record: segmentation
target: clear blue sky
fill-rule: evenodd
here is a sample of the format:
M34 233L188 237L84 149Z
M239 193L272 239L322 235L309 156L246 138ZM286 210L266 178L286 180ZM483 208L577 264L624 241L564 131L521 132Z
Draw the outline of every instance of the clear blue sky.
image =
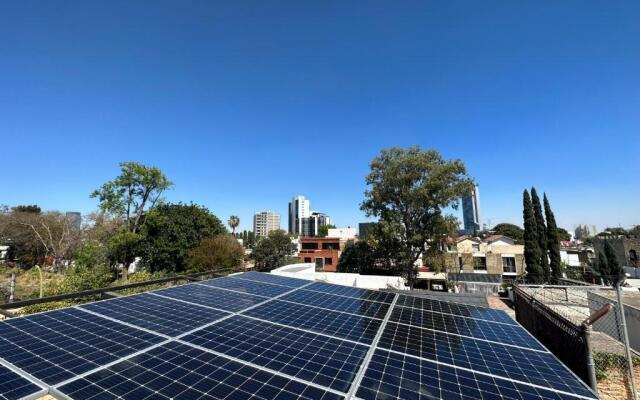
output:
M383 148L416 144L441 151L448 158L462 158L481 187L482 221L521 223L521 192L531 184L548 193L560 224L569 229L579 223L629 226L640 221L640 1L625 1L317 1L171 1L20 1L0 3L0 133L3 167L0 204L36 203L47 209L90 211L97 207L88 193L117 174L119 160L133 160L158 166L176 183L167 199L204 204L225 220L234 212L242 218L241 228L250 228L253 211L268 209L279 211L286 228L286 205L293 194L310 197L313 209L329 213L339 226L354 225L364 218L359 210L369 161Z

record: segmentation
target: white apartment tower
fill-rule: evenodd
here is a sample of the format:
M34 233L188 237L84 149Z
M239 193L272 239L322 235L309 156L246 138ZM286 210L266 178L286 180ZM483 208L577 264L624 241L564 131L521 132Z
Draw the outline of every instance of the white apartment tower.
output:
M269 232L280 229L280 215L276 213L269 211L262 211L254 213L253 226L253 230L257 238L258 237L264 237L268 236Z
M301 195L297 195L299 196L294 196L292 200L289 204L288 211L288 233L303 235L303 223L310 215L310 201Z

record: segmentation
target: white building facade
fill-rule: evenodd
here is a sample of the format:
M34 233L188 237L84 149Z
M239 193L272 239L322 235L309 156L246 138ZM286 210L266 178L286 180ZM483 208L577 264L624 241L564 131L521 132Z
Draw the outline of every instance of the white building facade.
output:
M292 234L304 235L303 227L303 223L305 219L310 217L310 201L303 196L299 195L293 197L288 207L288 232Z

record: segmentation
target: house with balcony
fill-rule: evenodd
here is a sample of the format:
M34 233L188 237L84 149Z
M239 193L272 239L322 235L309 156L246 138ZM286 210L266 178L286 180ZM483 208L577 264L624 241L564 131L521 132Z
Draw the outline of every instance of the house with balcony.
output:
M492 281L499 277L501 281L510 281L514 279L525 271L524 252L524 246L515 244L514 239L501 235L493 235L482 239L477 237L463 236L450 243L447 248L445 263L449 276L464 276L466 281L474 281L473 277L477 276L477 282L487 282L487 277L481 275L492 275Z

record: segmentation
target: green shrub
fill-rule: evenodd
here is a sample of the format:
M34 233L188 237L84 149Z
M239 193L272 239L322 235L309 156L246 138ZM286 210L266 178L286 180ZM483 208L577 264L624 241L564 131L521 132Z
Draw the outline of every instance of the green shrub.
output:
M60 294L77 292L87 290L97 289L109 286L113 278L113 274L107 267L100 265L90 269L83 266L76 266L68 268L65 272L63 280L57 285L56 290Z
M78 303L68 300L63 301L58 301L31 305L23 307L18 313L20 315L27 315L35 313L47 311L54 310L62 308L69 307L76 305Z
M153 273L145 270L143 270L130 274L126 280L119 280L112 283L112 286L118 286L141 282L167 277L166 273L162 271L154 272ZM169 286L172 284L168 281L167 283L163 283L144 286L137 287L118 291L120 294L127 295L153 290Z
M627 356L613 353L599 352L594 352L593 355L596 371L596 376L597 380L601 380L607 378L607 371L619 368L627 369L627 362L626 357ZM632 363L634 367L640 366L640 357L632 354Z

